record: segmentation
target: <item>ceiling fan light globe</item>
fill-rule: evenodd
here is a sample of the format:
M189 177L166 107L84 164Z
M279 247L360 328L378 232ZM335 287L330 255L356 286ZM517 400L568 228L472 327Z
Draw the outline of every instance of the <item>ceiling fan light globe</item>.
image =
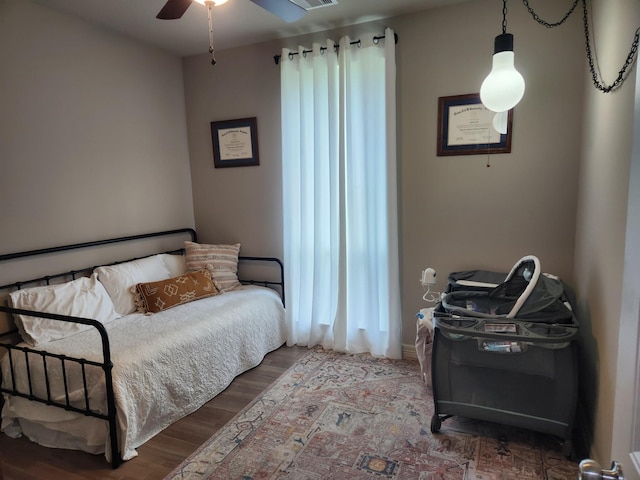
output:
M214 6L219 6L225 3L227 3L228 0L194 0L198 3L205 5L208 3L213 3Z

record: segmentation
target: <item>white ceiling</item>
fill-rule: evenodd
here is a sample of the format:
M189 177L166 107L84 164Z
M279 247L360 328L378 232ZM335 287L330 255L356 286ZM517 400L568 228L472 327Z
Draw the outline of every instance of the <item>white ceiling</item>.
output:
M459 3L470 0L338 0L339 4L308 11L303 19L293 23L287 23L248 0L230 0L225 4L213 9L214 43L216 50L226 49L275 39L288 37L377 20L401 14L414 12L449 4ZM207 53L209 42L209 33L206 7L194 1L180 20L159 20L154 18L167 0L33 0L37 3L70 14L179 55L184 56Z

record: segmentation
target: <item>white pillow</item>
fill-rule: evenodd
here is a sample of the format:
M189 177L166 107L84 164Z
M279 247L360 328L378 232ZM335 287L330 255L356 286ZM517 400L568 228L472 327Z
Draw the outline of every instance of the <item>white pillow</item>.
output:
M93 271L98 274L98 279L104 286L114 304L116 311L122 315L126 315L136 310L135 297L130 288L137 284L157 281L172 278L171 274L160 254L111 266L100 266Z
M187 272L186 271L185 256L178 254L160 254L160 255L171 275L171 278L183 275Z
M104 323L119 317L109 296L94 274L90 278L84 277L63 284L29 288L15 291L9 294L11 305L15 308L67 315L97 320ZM34 346L69 336L93 327L87 325L34 317L25 315L15 315L15 321L24 341Z

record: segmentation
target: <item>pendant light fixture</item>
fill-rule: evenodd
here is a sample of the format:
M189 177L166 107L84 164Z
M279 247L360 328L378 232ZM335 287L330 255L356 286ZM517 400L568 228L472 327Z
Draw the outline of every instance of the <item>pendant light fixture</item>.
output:
M506 0L503 0L503 11L502 34L495 37L492 70L481 85L480 96L483 105L490 110L496 112L505 112L511 109L522 99L525 89L525 83L523 77L514 67L513 35L506 32L507 23L506 18L507 9Z

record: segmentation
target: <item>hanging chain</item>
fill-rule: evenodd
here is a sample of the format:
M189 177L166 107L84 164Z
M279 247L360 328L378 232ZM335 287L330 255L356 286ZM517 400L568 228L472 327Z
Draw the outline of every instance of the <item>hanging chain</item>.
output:
M502 30L502 34L504 34L506 33L507 25L507 0L503 0L503 11Z
M627 76L627 72L634 62L636 57L640 40L640 27L635 32L634 39L629 53L622 68L619 72L617 79L609 86L603 84L599 78L591 48L588 13L586 0L582 0L583 8L583 18L585 37L585 46L590 70L595 88L605 93L609 93L621 86ZM575 0L572 6L565 16L560 21L553 23L546 22L530 7L529 0L523 0L524 4L536 22L548 28L556 27L566 22L569 17L575 10L579 0ZM506 0L504 8L506 11ZM503 27L506 21L503 20Z
M605 93L609 93L621 86L627 74L627 71L634 62L638 48L640 33L640 27L636 30L633 42L629 53L621 70L620 70L616 79L611 85L607 86L602 83L596 70L595 63L593 58L590 44L589 25L586 0L583 0L583 17L585 33L585 43L589 66L594 86L599 90Z
M571 8L568 12L560 21L553 23L549 23L544 20L540 17L534 11L530 6L528 0L523 0L524 4L531 15L536 22L548 28L553 28L565 23L569 17L574 11L576 8L579 0L575 0Z

